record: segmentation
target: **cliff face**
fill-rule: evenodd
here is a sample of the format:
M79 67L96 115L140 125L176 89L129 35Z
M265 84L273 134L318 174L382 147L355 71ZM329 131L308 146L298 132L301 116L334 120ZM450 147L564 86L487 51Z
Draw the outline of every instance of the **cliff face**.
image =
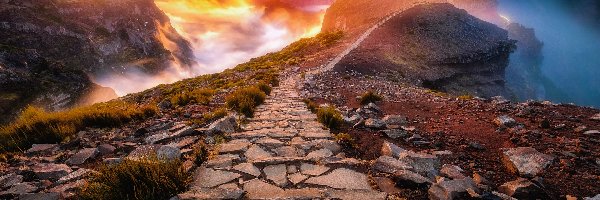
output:
M148 73L157 73L165 69L175 61L187 67L193 63L193 55L189 43L184 39L171 27L168 17L150 0L5 0L0 2L0 77L8 77L0 81L0 92L3 96L0 100L0 116L5 119L16 112L24 105L32 102L52 110L65 108L83 102L91 102L87 95L98 89L103 91L103 98L114 98L116 95L108 90L92 83L88 76L107 73L120 73L133 69Z
M508 32L490 23L481 20L450 4L428 4L416 6L401 13L378 28L356 49L347 56L335 67L339 70L354 71L370 74L389 74L387 76L396 76L409 82L442 91L458 93L468 93L483 96L505 95L503 91L504 70L508 63L508 56L514 47L514 41L508 39Z

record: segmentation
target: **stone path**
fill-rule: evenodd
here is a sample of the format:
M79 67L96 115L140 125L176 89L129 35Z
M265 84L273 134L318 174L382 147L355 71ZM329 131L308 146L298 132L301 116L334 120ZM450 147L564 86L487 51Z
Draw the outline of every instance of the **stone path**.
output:
M219 155L205 163L196 170L191 190L177 196L181 199L331 199L385 199L387 194L373 189L367 175L353 169L363 161L344 157L340 146L334 141L330 132L316 121L316 115L309 111L295 89L296 80L289 78L281 83L280 87L274 89L271 95L264 104L258 107L254 119L249 119L249 123L242 125L242 132L230 134L232 140L219 146Z
M308 75L314 75L322 73L328 71L332 70L342 59L352 51L360 46L360 45L371 33L389 20L397 15L403 11L402 9L402 11L398 11L391 14L380 21L376 24L374 25L365 32L353 43L335 58L324 67L313 70L306 73Z

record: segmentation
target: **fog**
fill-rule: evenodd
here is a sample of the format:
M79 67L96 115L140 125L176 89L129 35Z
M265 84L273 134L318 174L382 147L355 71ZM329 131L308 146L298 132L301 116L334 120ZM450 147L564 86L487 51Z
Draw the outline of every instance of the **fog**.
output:
M499 13L510 20L535 29L537 36L544 44L540 57L522 55L522 49L518 49L511 57L510 64L507 70L507 85L518 94L517 98L524 100L528 98L564 103L574 103L580 105L600 107L600 13L600 2L592 0L582 0L578 1L566 0L500 0Z

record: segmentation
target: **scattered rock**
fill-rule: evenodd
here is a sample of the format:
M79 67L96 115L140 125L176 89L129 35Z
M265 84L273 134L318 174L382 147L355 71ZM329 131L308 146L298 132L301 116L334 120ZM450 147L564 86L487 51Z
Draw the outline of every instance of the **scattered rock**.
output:
M516 124L516 120L508 116L504 115L499 117L498 116L495 120L494 118L494 122L497 126L504 127L514 127Z
M464 170L459 167L454 165L444 164L441 169L440 172L441 175L448 178L453 179L462 179L466 178L463 174Z
M287 176L287 169L285 164L280 164L278 165L274 165L266 166L263 170L267 179L272 181L277 185L281 187L285 187L288 183Z
M373 178L377 185L380 190L386 193L391 194L395 194L401 192L401 190L400 189L396 187L396 184L392 179L384 177L375 177Z
M373 169L381 172L392 174L396 173L397 171L408 170L412 169L412 166L408 163L399 160L392 157L386 156L380 156L375 162L373 166Z
M446 180L442 180L432 185L428 191L429 199L434 200L442 200L463 199L467 199L471 196L467 190L478 190L475 184L471 178L462 178L464 179Z
M160 159L173 160L178 159L181 157L181 153L180 149L174 146L166 145L162 145L156 152L157 157Z
M548 199L547 194L543 190L543 189L534 183L526 179L518 178L517 180L505 183L498 188L499 192L518 199Z
M479 150L481 151L486 149L483 145L477 142L469 142L469 148L476 149L474 150Z
M595 115L590 118L591 120L600 121L600 113L599 113Z
M81 168L76 171L69 174L60 178L57 182L59 184L81 179L87 175L88 173L92 172L92 170Z
M18 199L21 200L56 200L60 199L60 194L58 193L26 193L28 194L23 194L19 195Z
M338 168L330 173L322 176L309 178L305 183L310 184L326 186L338 189L345 189L352 190L350 189L365 190L372 190L368 182L366 174L359 173L352 170L347 169L343 168Z
M344 121L349 124L355 124L363 119L359 114L355 114L349 117L344 117Z
M97 147L99 155L102 156L108 155L113 153L116 149L115 147L109 144L102 144Z
M387 130L383 130L382 132L388 137L394 139L403 138L408 136L408 132L402 129L389 129Z
M382 121L388 129L398 129L402 126L405 126L408 122L406 117L405 116L397 115L386 115L382 120Z
M385 123L378 119L370 118L366 120L364 125L366 126L364 127L376 129L380 129L384 127L385 127Z
M591 137L596 136L600 136L600 131L596 130L588 130L587 132L586 130L583 134L587 136L593 136Z
M80 150L80 151L69 158L65 163L71 165L80 165L84 163L89 159L91 159L95 158L98 154L99 152L97 148L87 148Z
M225 171L215 170L208 168L201 167L196 170L194 177L194 182L191 187L210 188L215 187L232 181L242 176L237 173Z
M600 200L600 194L599 194L594 197L586 197L582 199L584 200Z
M157 106L162 110L166 110L172 107L172 105L170 101L171 100L166 99L164 101L163 99L160 103L159 102Z
M491 98L492 102L492 104L498 105L502 104L506 104L510 102L510 101L505 98L501 96L495 96Z
M72 172L72 169L68 166L64 164L39 163L32 167L32 169L35 174L39 179L44 180L56 180L62 177L67 175Z
M211 133L233 133L235 132L237 127L238 127L235 117L230 115L224 118L218 120L212 123L208 128L208 132Z
M427 177L432 178L438 175L438 172L441 166L439 158L433 155L424 153L417 153L410 151L401 154L399 160L409 164L413 167L413 171Z
M394 144L386 141L384 141L381 151L381 155L393 157L398 158L403 153L407 152L405 149L401 148Z
M393 177L397 180L397 184L404 187L409 187L424 188L428 185L432 183L431 179L425 177L419 174L412 171L406 170L401 170L396 172L395 172Z
M3 188L10 187L23 181L23 177L22 175L18 175L14 173L11 173L0 176L0 188Z
M504 150L502 158L503 163L508 169L514 173L518 173L522 176L527 177L533 177L535 176L548 166L549 166L554 159L554 157L549 155L544 154L539 152L533 148L529 147L520 147L518 148L513 148Z
M58 145L56 144L33 144L31 148L26 151L27 154L32 155L47 155L58 149Z
M34 192L38 190L38 187L31 183L18 183L9 188L8 190L0 192L0 196L7 195L18 195L23 194L30 193Z

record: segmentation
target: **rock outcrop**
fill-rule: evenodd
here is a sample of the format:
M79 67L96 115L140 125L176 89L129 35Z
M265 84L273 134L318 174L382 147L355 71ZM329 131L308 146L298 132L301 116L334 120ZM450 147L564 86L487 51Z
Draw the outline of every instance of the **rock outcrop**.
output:
M356 49L342 59L334 68L338 71L352 71L365 74L376 74L389 76L437 90L448 92L461 93L465 92L479 96L489 96L504 95L504 70L508 63L508 56L514 48L514 41L508 39L508 32L490 23L481 20L449 4L428 4L416 6L401 13L391 19L377 29Z
M0 119L6 119L25 105L33 102L52 110L62 109L80 103L91 102L85 97L95 91L102 91L100 96L94 98L107 99L116 97L115 91L95 85L88 76L93 76L106 73L121 73L134 70L152 74L160 72L168 67L174 61L188 66L193 63L191 48L188 42L171 27L168 17L150 0L75 1L50 0L26 0L22 1L0 1L0 92L3 96L0 105Z

